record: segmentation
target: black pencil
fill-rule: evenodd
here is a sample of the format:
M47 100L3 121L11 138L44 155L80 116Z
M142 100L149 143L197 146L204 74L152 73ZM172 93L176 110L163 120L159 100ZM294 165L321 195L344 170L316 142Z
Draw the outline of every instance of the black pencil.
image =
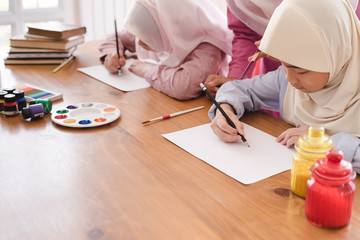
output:
M219 104L214 98L204 85L203 83L200 83L200 86L205 93L207 94L210 99L216 106L220 111L222 114L226 119L230 126L236 129L236 127L232 120L229 117L222 108ZM246 139L243 135L238 132L237 131L237 135L241 136L242 141L249 147L250 147Z
M117 25L116 18L114 18L115 33L116 43L117 54L119 59L120 59L119 43L118 40ZM123 73L122 72L120 67L119 66L118 73L119 74Z

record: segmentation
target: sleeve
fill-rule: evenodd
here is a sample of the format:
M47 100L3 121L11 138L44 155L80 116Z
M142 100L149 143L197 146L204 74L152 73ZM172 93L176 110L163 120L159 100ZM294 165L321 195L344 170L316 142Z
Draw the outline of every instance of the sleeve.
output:
M198 97L203 93L199 85L202 82L204 82L209 74L215 74L219 72L223 60L225 56L221 50L209 43L202 43L189 54L181 65L175 67L171 67L163 65L158 65L148 70L144 77L151 85L151 86L159 91L164 93L171 97L181 100L186 100Z
M231 105L235 111L235 113L240 120L245 111L257 111L263 108L271 110L280 111L282 107L282 103L285 91L286 91L287 83L283 69L280 67L275 71L273 71L266 74L256 76L251 79L229 81L221 86L216 95L216 99L218 103L227 103ZM215 117L216 106L212 105L208 114L211 120Z
M336 134L332 136L331 137L334 143L336 149L340 150L342 151L344 155L344 159L352 163L354 169L359 175L360 173L360 139L357 137L350 134L345 133L341 132Z
M254 43L262 38L262 36L253 31L242 22L238 18L232 14L228 8L227 12L228 24L228 28L233 31L234 37L232 43L232 59L229 65L229 70L228 77L236 78L240 78L241 75L245 69L248 63L248 57L252 56L257 50L257 48ZM249 69L243 78L251 77L252 72L254 68L254 63Z
M355 11L358 18L360 19L360 4L358 4L356 11Z
M120 53L124 53L127 48L130 52L134 52L136 51L135 44L135 36L123 29L119 32L118 33L119 49ZM115 34L109 34L105 39L99 47L100 55L101 53L100 58L101 62L103 62L106 55L115 51L116 51L116 39Z

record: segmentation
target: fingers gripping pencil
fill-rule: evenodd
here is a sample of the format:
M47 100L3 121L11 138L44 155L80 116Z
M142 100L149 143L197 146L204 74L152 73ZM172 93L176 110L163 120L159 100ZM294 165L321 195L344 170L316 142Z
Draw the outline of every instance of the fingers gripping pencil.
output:
M117 53L119 60L120 58L119 43L118 38L117 27L117 23L115 17L114 20L115 31L116 45ZM118 69L118 74L121 75L122 71L120 66Z
M232 121L219 104L214 98L204 85L203 83L200 83L200 86L205 93L207 94L210 99L216 106L220 111L225 118L229 124L230 125L234 128L236 128L235 124ZM238 132L237 131L237 135L241 136L242 141L249 147L250 147L246 139L243 135Z

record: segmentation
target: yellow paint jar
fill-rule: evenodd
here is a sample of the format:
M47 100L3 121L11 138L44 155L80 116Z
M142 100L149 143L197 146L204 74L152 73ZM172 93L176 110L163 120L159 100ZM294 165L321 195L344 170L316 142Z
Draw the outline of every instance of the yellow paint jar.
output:
M306 197L306 189L307 181L311 176L310 169L315 163L319 158L323 158L326 156L326 152L332 148L333 148L333 143L329 135L325 134L324 128L320 126L309 126L308 133L301 136L295 145L296 153L293 154L293 162L291 172L291 190L297 195L304 198Z

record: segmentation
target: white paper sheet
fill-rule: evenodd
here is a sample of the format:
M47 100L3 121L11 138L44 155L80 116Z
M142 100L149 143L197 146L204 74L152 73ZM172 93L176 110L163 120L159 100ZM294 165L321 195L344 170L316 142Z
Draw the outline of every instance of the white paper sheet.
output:
M126 65L122 69L122 73L121 75L109 73L103 65L99 65L88 67L82 68L78 68L78 70L100 81L116 88L123 91L132 91L144 88L151 86L145 79L136 75L128 70L128 68L135 59L126 59Z
M292 156L295 151L294 149L290 149L276 142L274 137L248 125L243 123L247 141L251 147L249 149L241 140L235 143L226 143L220 140L212 131L209 124L207 124L196 127L162 135L164 137L193 155L211 165L219 170L244 184L250 184L261 180L290 169L292 165Z

